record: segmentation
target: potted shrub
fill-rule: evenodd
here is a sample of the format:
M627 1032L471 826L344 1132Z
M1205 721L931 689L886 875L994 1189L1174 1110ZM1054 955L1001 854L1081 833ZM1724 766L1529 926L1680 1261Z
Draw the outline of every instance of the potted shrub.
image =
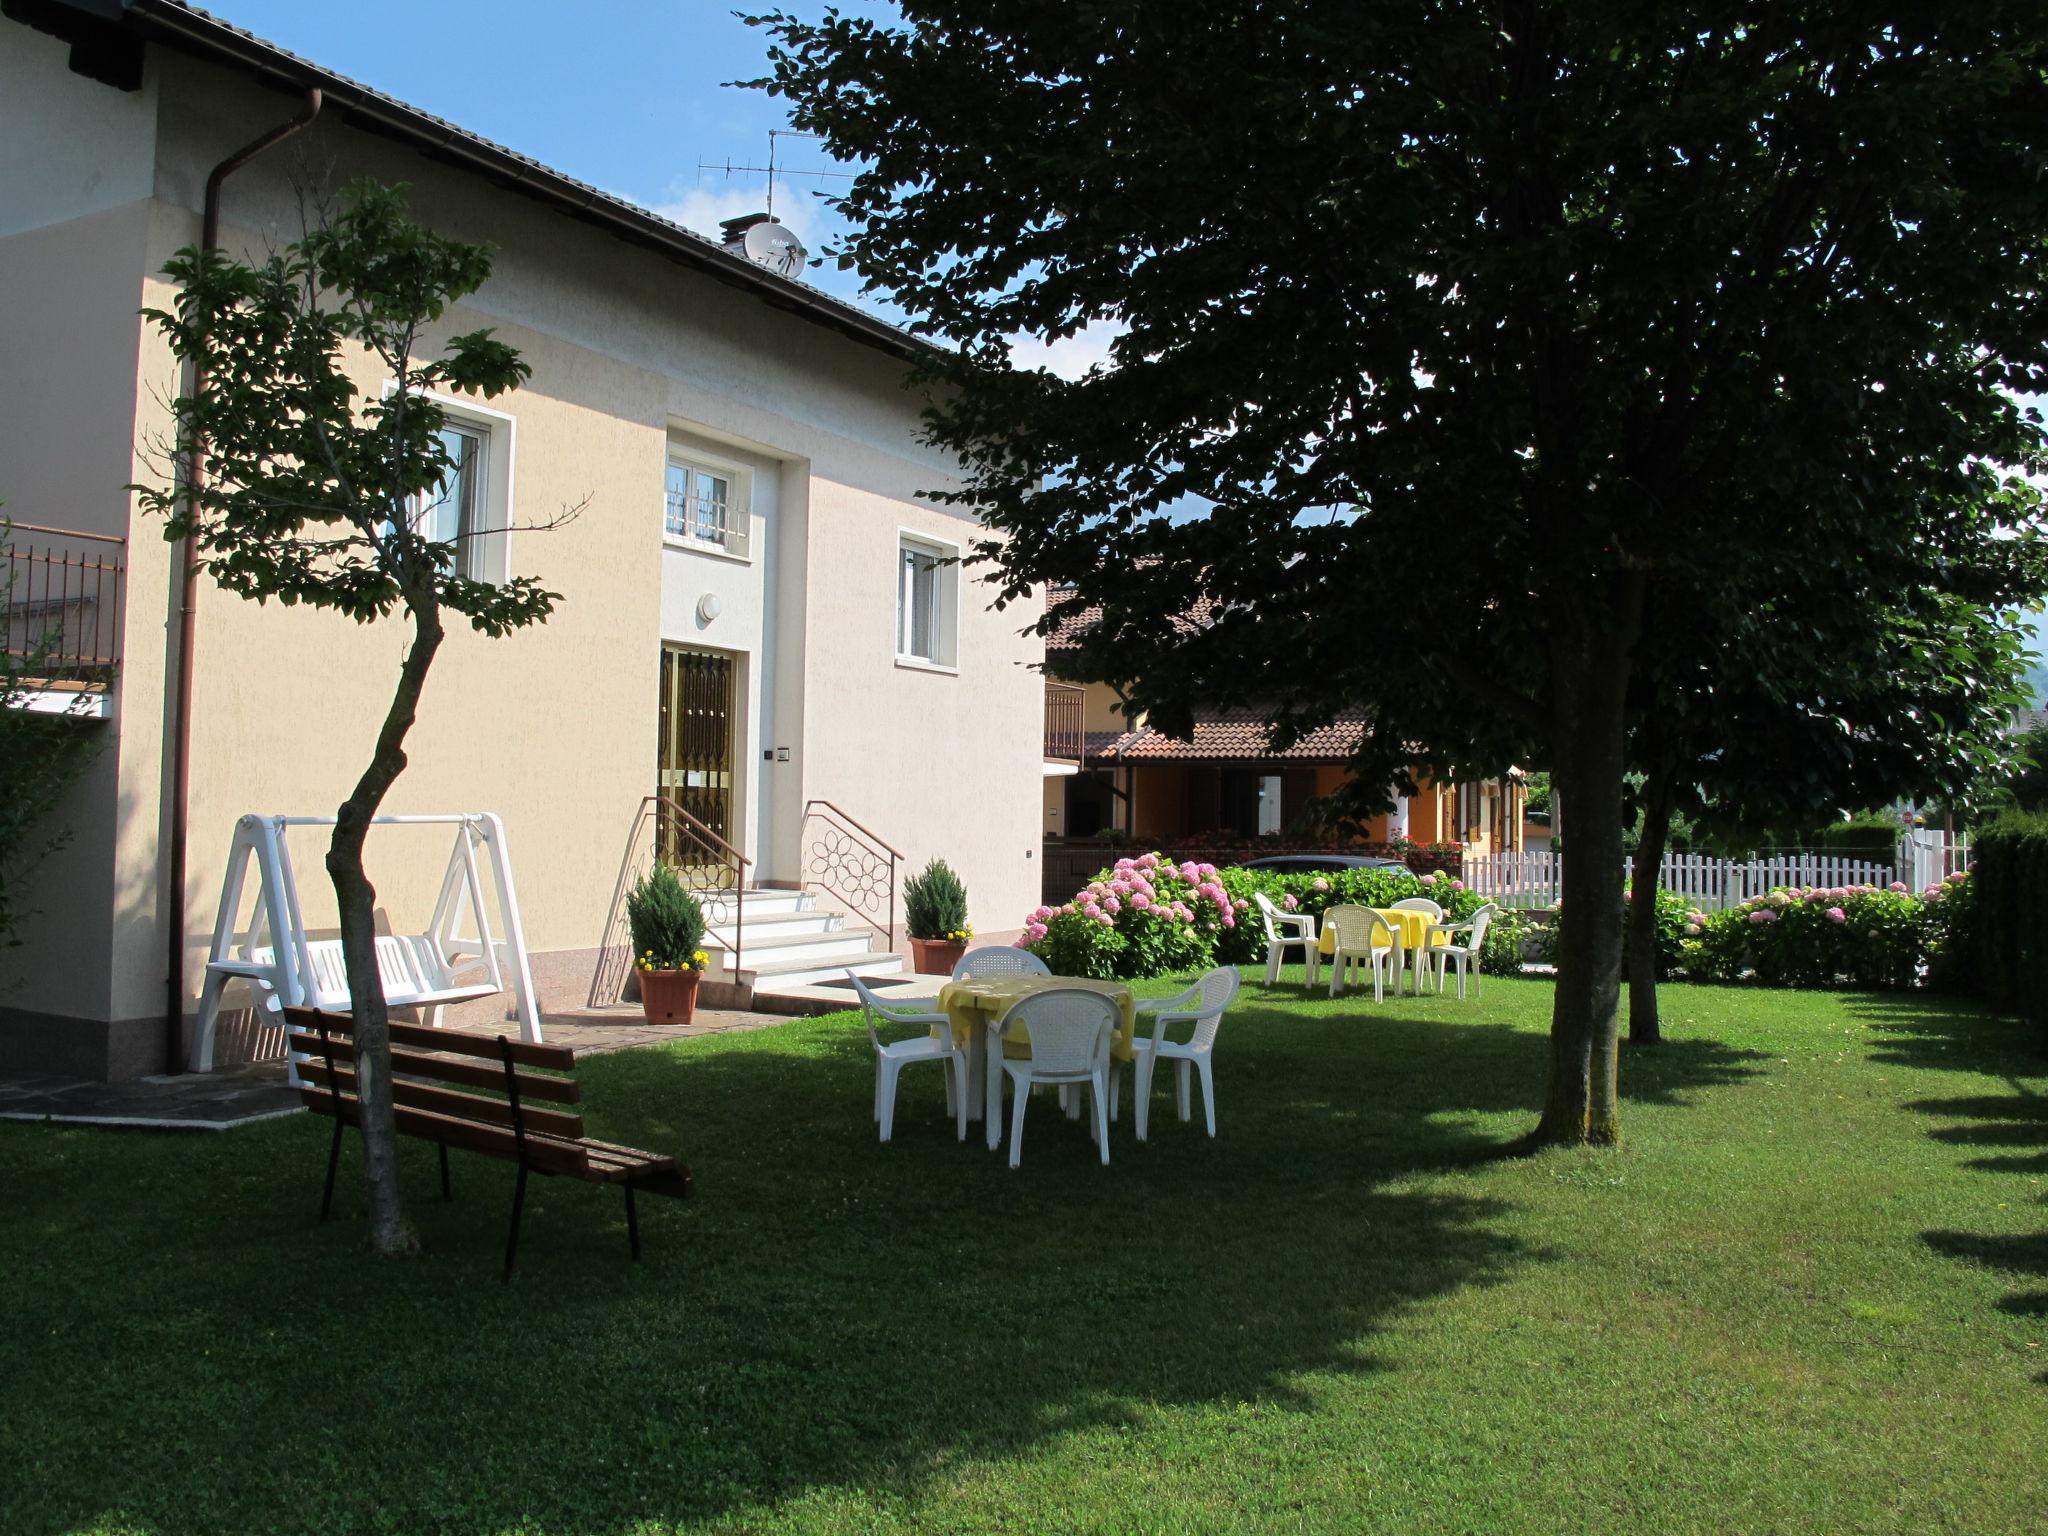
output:
M913 955L913 968L917 973L949 975L965 951L974 931L968 921L966 889L957 874L941 859L933 859L922 872L909 878L904 886L906 927Z
M701 906L670 866L657 863L627 895L627 912L644 1015L652 1023L690 1024L701 979L710 958L703 948L705 922Z

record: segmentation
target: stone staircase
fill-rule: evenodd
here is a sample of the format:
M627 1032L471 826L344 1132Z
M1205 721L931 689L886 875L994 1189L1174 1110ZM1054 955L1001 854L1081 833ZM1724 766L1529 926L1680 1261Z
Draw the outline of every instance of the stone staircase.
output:
M737 1005L765 1012L821 1013L857 1005L857 998L845 980L849 970L882 989L909 982L903 957L879 948L880 934L824 904L813 893L767 888L744 891L738 934L730 920L712 922L707 929L707 948L713 957L713 976L735 987ZM740 967L735 971L732 950L738 936Z

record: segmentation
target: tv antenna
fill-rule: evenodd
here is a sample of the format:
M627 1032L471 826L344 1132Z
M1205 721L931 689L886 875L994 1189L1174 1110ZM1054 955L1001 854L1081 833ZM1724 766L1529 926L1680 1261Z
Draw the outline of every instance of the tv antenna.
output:
M823 135L792 130L768 130L769 148L768 162L765 166L733 162L729 159L721 162L699 161L699 171L720 170L728 176L735 173L764 173L768 176L766 213L773 220L776 180L777 176L843 179L853 179L854 173L822 170L790 170L778 165L778 140L784 137L819 141Z

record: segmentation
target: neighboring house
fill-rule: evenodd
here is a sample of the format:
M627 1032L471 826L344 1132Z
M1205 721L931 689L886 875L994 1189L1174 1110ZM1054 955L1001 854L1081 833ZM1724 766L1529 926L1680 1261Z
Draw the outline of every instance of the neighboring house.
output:
M1341 718L1276 751L1257 711L1242 708L1197 710L1191 740L1180 740L1127 715L1122 698L1109 686L1076 678L1076 639L1092 620L1086 609L1057 628L1046 642L1047 773L1042 800L1047 838L1086 839L1114 830L1148 846L1170 849L1207 840L1211 845L1297 838L1313 804L1350 784L1349 762L1365 736L1363 716ZM1441 785L1418 773L1416 794L1395 797L1394 808L1366 823L1363 842L1455 843L1474 855L1521 849L1525 792L1517 779ZM1067 594L1055 589L1047 602L1058 603Z
M193 662L189 855L183 890L167 891L170 690L177 662L173 551L123 487L164 478L177 370L139 309L172 302L160 270L176 248L197 242L208 171L324 91L314 123L224 181L222 246L257 255L300 233L294 179L405 181L415 214L443 233L496 247L492 279L436 327L437 337L490 325L532 365L530 385L494 403L449 402L467 463L458 497L484 533L475 554L483 573L532 573L563 596L549 623L496 641L455 626L437 661L388 812L492 811L504 818L542 1001L580 1006L590 985L627 842L645 796L670 793L747 857L749 886L798 889L829 863L820 846L863 835L902 851L895 880L939 854L963 873L979 925L1000 930L1036 903L1041 644L966 591L955 563L975 525L916 496L954 483L948 458L920 444L919 399L903 382L922 344L863 312L628 204L169 1L5 0L0 28L0 288L0 499L17 518L126 543L118 678L93 724L108 741L66 811L75 839L41 872L38 916L0 975L0 1066L126 1077L165 1065L172 929L184 936L184 1013L196 995L231 834L242 813L330 814L367 761L395 679L405 627L244 601L200 581ZM443 839L374 832L368 857L382 912L396 931L423 926L448 853ZM764 981L839 973L867 947L789 920L778 952L773 901L748 905L746 946ZM309 927L332 921L319 833L296 848ZM581 515L557 532L517 532L577 504ZM367 391L385 384L367 360L356 371ZM849 834L820 801L869 832Z

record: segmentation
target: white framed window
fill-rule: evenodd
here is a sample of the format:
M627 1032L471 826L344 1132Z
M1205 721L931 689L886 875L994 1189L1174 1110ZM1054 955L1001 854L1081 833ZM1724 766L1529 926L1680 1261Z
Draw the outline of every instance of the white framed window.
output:
M445 560L460 576L479 581L502 582L510 578L509 546L512 517L513 417L461 399L431 395L445 415L439 437L451 466L438 488L412 498L408 524L421 537L451 546Z
M667 466L664 502L664 540L688 546L713 549L739 559L749 557L749 473L742 468L671 450Z
M958 547L912 534L900 533L897 562L897 657L900 663L950 669L956 664Z

